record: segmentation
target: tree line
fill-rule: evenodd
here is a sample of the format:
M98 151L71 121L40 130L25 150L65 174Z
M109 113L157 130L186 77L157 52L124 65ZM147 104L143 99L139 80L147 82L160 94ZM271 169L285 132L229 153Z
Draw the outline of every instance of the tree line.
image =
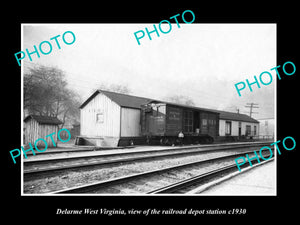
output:
M66 79L66 73L62 70L58 68L50 66L39 65L37 66L26 68L26 72L24 74L24 109L27 114L55 117L59 118L62 122L61 128L68 120L72 123L79 123L80 119L80 112L79 107L82 101L79 95L68 87L67 88L68 83ZM125 94L132 94L130 88L125 85L119 84L112 84L110 85L102 84L97 88L104 90ZM179 95L175 95L171 94L163 99L171 102L188 105L195 105L193 101L190 97Z
M63 127L66 121L69 120L74 122L79 120L79 108L81 100L77 93L67 87L66 75L64 71L55 67L50 67L39 65L28 69L24 74L24 108L27 112L29 114L44 116L56 117L60 119L63 123L61 126Z

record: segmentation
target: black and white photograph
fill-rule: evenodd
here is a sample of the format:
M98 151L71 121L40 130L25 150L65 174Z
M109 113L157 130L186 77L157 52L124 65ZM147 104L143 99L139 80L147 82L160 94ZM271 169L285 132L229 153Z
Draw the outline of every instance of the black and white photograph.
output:
M298 155L296 143L298 130L297 89L297 30L295 15L296 6L288 2L274 3L267 6L253 2L200 4L196 6L179 6L174 2L166 5L148 2L116 4L112 7L97 2L69 3L67 7L60 3L40 3L26 2L26 7L20 5L9 8L2 21L6 27L3 31L3 66L2 93L3 149L2 154L3 220L13 222L19 217L22 223L54 222L58 224L88 223L99 224L130 221L141 219L143 223L150 221L172 223L172 218L179 222L181 218L186 222L213 223L216 218L225 223L252 221L271 223L282 218L290 220L298 214L294 201L297 191Z
M276 195L276 154L272 145L275 141L276 115L275 111L276 71L271 69L276 67L276 24L188 24L181 20L179 24L166 22L158 25L148 24L22 24L22 40L25 58L21 60L23 76L23 147L28 150L23 158L23 177L22 194L66 195L70 194L115 195ZM134 35L137 31L148 34L141 38L141 34ZM286 64L286 71L291 72L292 66Z

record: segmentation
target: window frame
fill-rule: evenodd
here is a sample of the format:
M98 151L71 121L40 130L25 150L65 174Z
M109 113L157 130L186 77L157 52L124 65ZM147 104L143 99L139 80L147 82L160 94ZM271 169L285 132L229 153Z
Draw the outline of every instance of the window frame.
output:
M103 112L100 112L96 113L96 123L104 123L104 116Z

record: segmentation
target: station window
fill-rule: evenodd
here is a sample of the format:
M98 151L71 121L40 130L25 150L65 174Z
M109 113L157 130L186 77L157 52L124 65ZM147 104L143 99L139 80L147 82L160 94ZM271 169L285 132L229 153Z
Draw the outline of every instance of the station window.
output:
M207 119L202 119L202 124L203 126L207 126Z
M225 126L225 135L231 135L231 121L226 121Z
M99 123L103 123L104 122L104 118L103 113L97 113L96 116L96 122Z
M251 134L251 126L250 125L246 125L246 136L250 136Z
M257 128L258 127L254 126L254 135L257 135Z

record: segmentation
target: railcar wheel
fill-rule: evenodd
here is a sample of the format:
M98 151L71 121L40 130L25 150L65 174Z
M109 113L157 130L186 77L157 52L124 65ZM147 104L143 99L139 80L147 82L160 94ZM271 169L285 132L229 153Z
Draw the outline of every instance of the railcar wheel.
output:
M168 138L165 138L164 141L164 145L168 145L169 143L169 142Z

